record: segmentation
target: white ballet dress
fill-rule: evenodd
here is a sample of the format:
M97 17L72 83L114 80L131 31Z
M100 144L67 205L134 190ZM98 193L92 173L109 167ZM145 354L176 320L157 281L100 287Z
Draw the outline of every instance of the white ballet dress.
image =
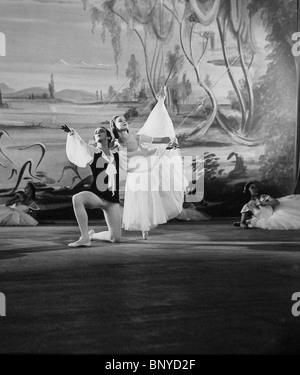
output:
M156 105L150 114L146 122L137 134L141 136L139 146L139 150L145 149L153 154L146 156L136 156L129 158L127 166L127 177L126 181L122 225L125 230L132 230L147 231L174 218L182 212L182 207L184 199L184 193L187 186L188 182L184 174L183 164L179 148L168 149L168 144L155 144L150 141L149 143L142 141L142 136L145 135L151 138L160 137L170 137L174 142L176 139L172 121L168 114L164 104L164 97L159 97ZM120 149L120 159L122 162L122 155L125 150Z
M0 226L37 226L38 223L28 212L32 209L37 211L38 207L34 202L29 206L21 204L14 204L11 206L0 205Z
M291 195L287 196L277 199L280 204L273 209L271 206L260 206L260 202L269 200L271 196L265 195L261 195L257 200L251 201L244 206L241 212L251 211L253 216L247 223L249 227L254 227L263 229L276 230L295 230L300 229L300 195Z

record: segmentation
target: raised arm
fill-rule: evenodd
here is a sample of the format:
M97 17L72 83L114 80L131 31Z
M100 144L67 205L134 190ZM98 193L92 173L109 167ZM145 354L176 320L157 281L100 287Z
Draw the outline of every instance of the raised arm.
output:
M66 152L68 159L74 164L80 167L85 167L92 162L94 155L94 148L86 143L79 135L74 129L70 128L66 125L61 125L60 129L67 133Z
M152 137L145 135L137 135L136 137L139 141L141 143L145 142L146 143L155 143L168 144L172 142L172 144L177 144L177 140L176 138L166 137Z
M129 158L135 156L147 156L154 155L156 153L156 149L155 148L149 149L142 148L142 149L136 151L128 152L127 151L127 155Z
M151 137L146 135L140 134L142 135L137 135L136 138L140 143L168 143L170 142L170 138L169 137L159 138Z
M17 193L14 197L10 198L5 204L5 206L10 206L14 204L22 201L22 200L19 194Z
M267 196L265 200L261 202L260 203L261 206L271 206L273 209L279 205L281 203L276 199L272 198L271 196Z

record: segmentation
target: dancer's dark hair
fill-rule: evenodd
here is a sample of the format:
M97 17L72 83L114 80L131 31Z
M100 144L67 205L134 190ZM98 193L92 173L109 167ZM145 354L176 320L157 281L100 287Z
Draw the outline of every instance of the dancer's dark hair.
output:
M249 187L253 184L257 185L257 182L255 181L250 181L246 183L243 188L243 192L246 196L250 198L251 196L251 194L249 190Z
M106 127L102 126L101 126L97 128L98 130L98 128L103 129L107 132L106 133L108 141L108 147L112 141L113 138L111 133ZM95 134L94 136L94 141L95 139Z
M119 139L119 130L117 129L116 122L115 122L118 117L121 117L118 115L116 115L111 119L110 124L111 131L115 139ZM128 133L129 133L128 129L127 132Z

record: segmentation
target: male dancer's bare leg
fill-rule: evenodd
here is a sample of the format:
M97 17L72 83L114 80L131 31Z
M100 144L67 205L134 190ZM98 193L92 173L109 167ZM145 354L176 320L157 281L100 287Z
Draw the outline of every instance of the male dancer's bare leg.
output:
M87 192L82 192L77 194L72 197L74 211L77 221L81 235L78 241L69 244L68 247L73 247L90 246L91 242L90 243L90 238L88 232L88 218L86 208L100 208L105 210L109 204L109 202L104 201L93 193L85 191Z
M89 231L90 239L93 240L98 240L110 242L121 242L122 231L121 228L121 222L120 207L118 203L113 203L103 209L104 214L106 222L108 227L108 231L104 231L96 233L92 230Z

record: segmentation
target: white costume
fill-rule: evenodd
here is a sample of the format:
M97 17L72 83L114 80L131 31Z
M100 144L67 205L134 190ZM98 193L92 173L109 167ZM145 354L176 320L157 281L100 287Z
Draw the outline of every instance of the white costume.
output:
M125 189L125 196L123 216L123 228L127 230L137 230L146 232L160 224L164 223L181 213L184 197L184 192L188 182L184 175L182 160L179 149L168 149L168 144L152 144L153 138L158 138L169 137L171 141L176 141L175 133L172 121L168 114L164 104L165 96L158 96L158 101L144 125L137 134L140 135L139 150L145 149L153 154L146 156L134 156L129 159L127 167L128 171ZM123 156L126 151L125 149L120 149L120 160L125 159ZM143 136L150 137L149 142L145 142Z
M271 197L267 195L262 195L255 200L251 201L243 207L241 213L243 213L251 211L253 216L247 223L249 227L255 227L264 229L275 230L283 230L300 229L300 195L291 195L287 196L277 199L280 204L273 209L271 206L261 206L260 202L268 201Z
M38 206L34 202L29 206L22 204L13 204L12 206L8 206L0 205L0 226L37 226L38 222L28 213L31 210L39 210Z

